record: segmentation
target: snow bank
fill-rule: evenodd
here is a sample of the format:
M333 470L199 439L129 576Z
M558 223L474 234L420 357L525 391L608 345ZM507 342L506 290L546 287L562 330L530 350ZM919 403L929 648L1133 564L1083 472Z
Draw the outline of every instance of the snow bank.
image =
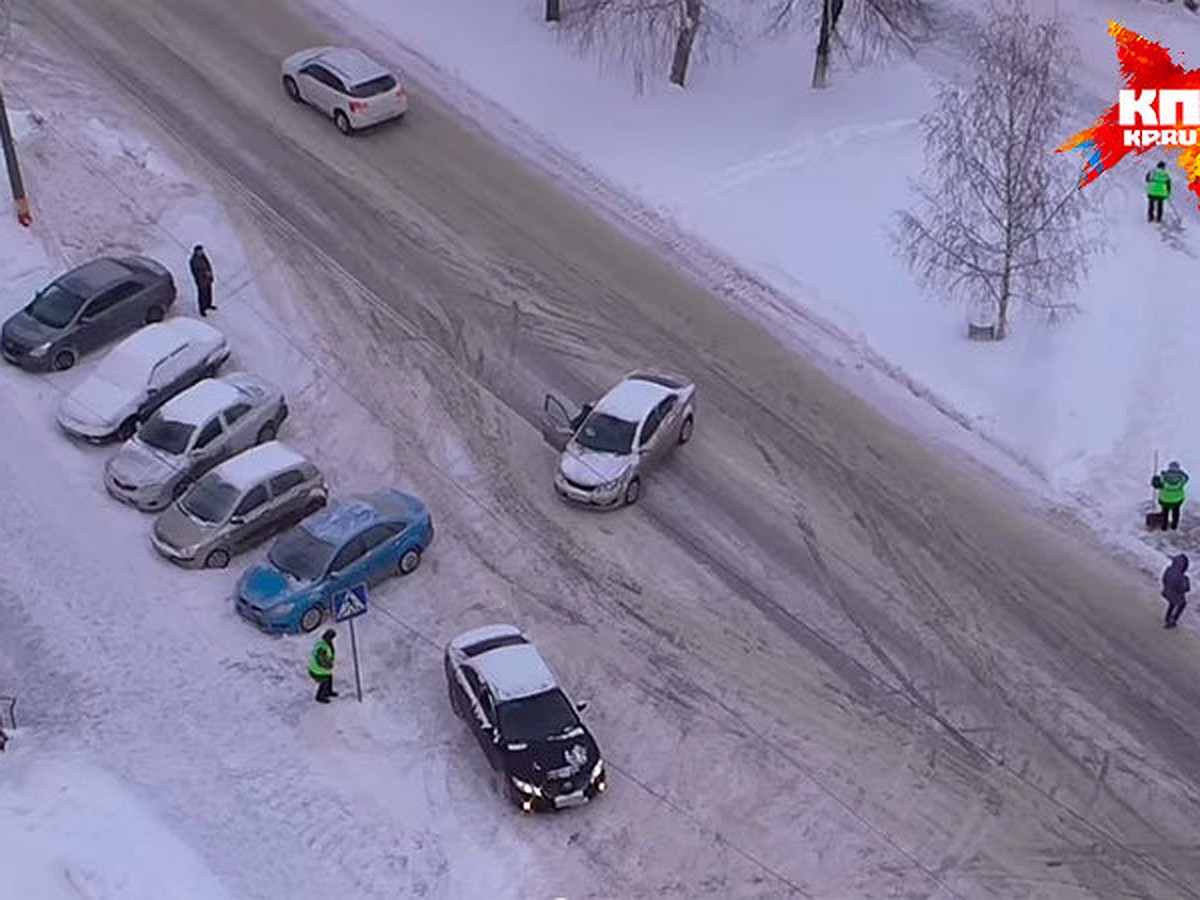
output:
M2 759L4 778L0 780L0 879L5 897L61 900L233 900L216 878L146 802L129 791L105 771L71 755L51 753L30 743L31 736L22 734L22 741L12 743Z

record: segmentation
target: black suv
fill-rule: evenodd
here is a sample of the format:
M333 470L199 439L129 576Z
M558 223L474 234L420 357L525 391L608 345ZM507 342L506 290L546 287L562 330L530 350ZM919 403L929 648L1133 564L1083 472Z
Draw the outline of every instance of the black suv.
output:
M555 810L585 804L607 788L605 769L596 742L577 714L587 704L572 705L536 648L520 630L510 625L493 625L475 629L455 637L446 648L444 661L451 705L456 715L469 723L491 766L500 774L505 794L525 812Z

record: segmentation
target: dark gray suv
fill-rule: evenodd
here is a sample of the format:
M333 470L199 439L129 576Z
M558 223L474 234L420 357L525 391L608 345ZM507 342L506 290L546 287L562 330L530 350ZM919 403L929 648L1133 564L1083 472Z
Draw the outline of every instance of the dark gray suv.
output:
M30 371L63 370L71 368L79 357L107 345L146 324L161 321L176 298L176 287L171 274L158 262L145 257L135 256L121 259L106 257L93 260L61 276L37 293L29 304L6 321L0 334L0 346L5 360Z

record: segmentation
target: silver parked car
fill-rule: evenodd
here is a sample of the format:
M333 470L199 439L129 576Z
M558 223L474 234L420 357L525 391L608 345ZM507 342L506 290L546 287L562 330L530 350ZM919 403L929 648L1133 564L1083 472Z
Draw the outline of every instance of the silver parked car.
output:
M139 423L174 396L203 378L214 376L230 355L230 348L221 332L200 320L180 317L144 327L115 346L89 375L61 400L57 416L60 427L69 434L93 443L126 440L134 434Z
M571 416L564 403L550 394L545 397L543 431L547 440L561 452L554 480L555 489L562 498L598 508L634 504L642 493L642 476L674 447L688 442L692 437L695 415L696 385L674 374L640 371L627 375L598 401Z
M196 479L222 461L250 447L273 440L289 411L281 390L263 378L249 373L233 373L218 379L204 379L166 403L150 417L105 465L104 483L111 495L144 511L159 511L183 494Z
M151 543L164 557L185 568L225 568L232 557L291 527L326 505L329 494L319 469L298 452L275 440L242 452L206 473L156 519Z
M29 303L5 322L0 333L0 342L5 360L26 369L36 371L70 369L82 355L107 345L145 324L161 321L176 299L176 289L172 276L162 264L147 257L134 256L123 258L102 257L84 264L60 276L37 293Z
M338 129L345 135L390 119L400 119L408 110L408 98L404 88L395 75L357 49L337 47L319 47L300 51L289 56L282 62L282 83L289 98L298 103L307 103L332 118Z

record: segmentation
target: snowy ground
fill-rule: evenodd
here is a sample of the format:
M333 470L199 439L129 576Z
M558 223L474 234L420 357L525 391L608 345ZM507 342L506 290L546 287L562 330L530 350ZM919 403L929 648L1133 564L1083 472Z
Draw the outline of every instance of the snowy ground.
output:
M1200 311L1180 286L1196 280L1200 217L1177 172L1174 208L1185 228L1182 242L1164 240L1143 221L1142 173L1155 157L1129 162L1088 188L1099 199L1113 251L1098 258L1080 299L1081 313L1052 327L1018 312L1009 341L993 346L965 341L966 311L923 296L887 241L893 214L910 202L908 181L924 163L917 120L930 108L932 77L958 77L963 69L952 33L914 59L852 72L839 65L826 93L807 90L812 54L807 41L746 39L743 47L696 67L686 93L653 83L638 97L626 72L577 56L541 18L541 0L499 5L475 0L338 0L415 51L404 63L473 114L497 123L509 115L508 138L576 182L593 177L593 194L609 185L646 206L643 225L671 244L694 238L708 242L794 301L799 317L763 310L803 336L832 327L851 350L1003 449L1104 530L1134 531L1148 499L1153 458L1195 460L1200 443L1200 399L1179 385L1180 361L1188 358ZM1064 139L1115 101L1116 61L1106 22L1110 16L1180 52L1195 48L1194 17L1176 6L1123 0L1060 4L1085 57L1078 113Z
M86 370L48 379L0 369L0 413L13 440L0 455L0 544L9 549L0 590L0 684L22 685L23 726L2 762L0 868L40 898L160 896L316 897L739 896L951 896L947 885L1006 884L1011 858L1047 872L1027 846L1091 854L1101 832L1060 818L1057 797L1088 796L1087 811L1122 835L1125 814L1074 759L1060 772L999 704L982 714L988 750L1020 760L1020 771L986 768L986 792L970 775L983 751L962 762L901 727L891 698L849 702L807 652L775 634L753 641L759 612L728 619L730 605L716 578L635 518L588 527L527 486L542 472L537 439L457 384L440 384L418 341L385 346L379 308L308 271L291 272L247 225L224 212L209 189L137 135L115 104L50 60L27 56L10 98L22 137L40 237L0 221L0 273L7 313L52 272L93 253L138 249L169 263L183 289L176 314L192 314L185 259L192 243L204 242L218 267L217 324L232 336L236 365L258 370L286 387L294 414L280 435L323 465L337 495L387 482L415 489L439 512L439 545L413 579L380 591L376 611L362 629L367 701L314 709L303 670L307 641L267 640L238 621L224 600L237 571L192 573L173 570L145 544L148 519L107 499L98 476L105 451L76 448L53 429L53 403ZM594 699L593 718L617 775L601 817L521 820L493 799L486 769L444 703L437 649L455 631L498 618L537 620L537 635L578 697ZM990 610L961 606L945 626L982 683L1010 672L1037 707L1020 711L1031 732L1058 719L1083 748L1127 740L1097 707L1060 687L1073 673L1021 668L1022 628L989 641ZM1111 782L1159 809L1187 840L1186 791L1161 773L1156 760L1129 773L1114 763ZM629 123L616 145L649 130L675 97L653 97L649 114L612 88L594 91L599 109ZM788 600L841 646L855 647L855 631L789 583ZM569 536L538 547L504 525L519 514ZM974 686L948 665L930 689L948 709ZM807 256L815 271L813 301L830 319L837 273ZM673 168L676 212L688 196L690 164ZM1053 896L1058 882L1024 874L1026 896ZM726 209L764 186L755 175L729 189ZM469 440L501 446L484 474ZM930 656L944 637L917 607ZM801 166L794 188L816 191L820 175ZM771 149L748 130L746 154L759 159ZM562 547L604 566L568 568ZM361 377L386 359L388 384ZM770 138L802 143L805 134L784 129ZM722 167L735 167L738 148L725 146ZM338 359L345 346L361 348L361 360ZM698 123L712 110L695 104L688 114ZM461 406L447 410L446 395L462 390ZM958 319L942 319L947 348ZM691 641L717 659L690 658ZM898 590L887 606L909 605Z

